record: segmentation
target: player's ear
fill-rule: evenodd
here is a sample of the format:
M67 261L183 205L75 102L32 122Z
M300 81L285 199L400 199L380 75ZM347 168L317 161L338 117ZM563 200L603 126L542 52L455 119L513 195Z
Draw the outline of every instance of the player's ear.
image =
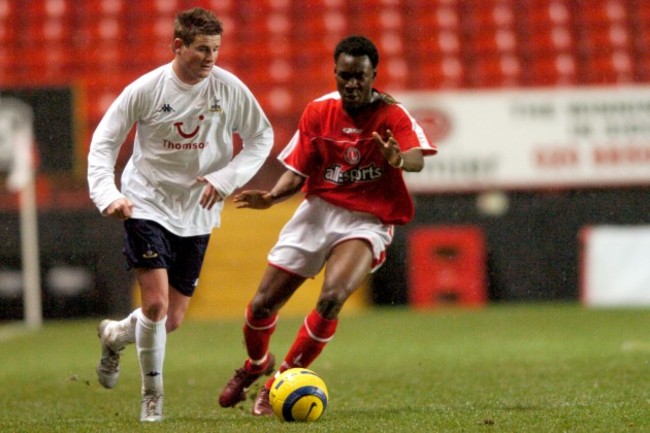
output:
M183 41L179 38L175 38L172 42L171 47L174 54L180 54L180 50L184 44L183 45Z

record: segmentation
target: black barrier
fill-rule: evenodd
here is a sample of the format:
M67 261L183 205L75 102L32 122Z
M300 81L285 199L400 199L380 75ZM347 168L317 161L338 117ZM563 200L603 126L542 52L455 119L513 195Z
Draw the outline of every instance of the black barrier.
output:
M502 215L484 214L477 205L480 196L475 193L416 196L416 217L408 226L396 228L394 242L389 249L386 262L372 277L372 297L374 302L381 305L404 304L408 303L408 289L406 271L409 265L405 254L407 238L410 231L427 225L443 225L472 224L482 228L486 236L488 284L488 301L577 301L579 297L579 234L582 227L592 225L629 225L650 224L650 187L631 187L627 188L560 191L505 192L509 204Z
M39 234L43 314L44 319L105 316L123 316L131 310L133 281L132 274L126 271L122 248L123 230L120 222L101 217L98 213L90 211L52 211L39 213ZM21 273L19 217L16 213L0 213L0 229L2 241L2 249L0 253L0 285L5 284L5 290L0 289L0 320L14 320L23 318L22 294L15 294L16 275Z

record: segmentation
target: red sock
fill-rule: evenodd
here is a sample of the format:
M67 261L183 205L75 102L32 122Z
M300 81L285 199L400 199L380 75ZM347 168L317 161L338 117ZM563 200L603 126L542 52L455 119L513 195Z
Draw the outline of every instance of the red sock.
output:
M327 343L333 338L338 323L338 319L331 320L324 318L314 309L305 319L292 346L278 369L278 374L291 368L298 367L307 368L318 356L322 351ZM268 389L270 389L276 377L271 376L264 385Z
M307 368L320 354L326 345L334 336L339 319L332 320L323 318L315 309L305 319L291 348L287 354L280 369L282 371L290 368L297 367Z
M277 314L269 318L259 319L253 318L251 311L250 304L246 310L246 321L243 328L245 343L249 359L246 367L255 370L261 367L253 365L252 361L260 361L264 359L268 352L271 335L275 331L278 318Z

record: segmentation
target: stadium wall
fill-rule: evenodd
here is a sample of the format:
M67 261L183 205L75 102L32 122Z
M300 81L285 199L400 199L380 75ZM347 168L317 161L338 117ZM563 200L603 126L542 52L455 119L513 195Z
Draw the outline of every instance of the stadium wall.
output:
M386 263L374 276L372 283L372 299L375 304L396 305L408 303L407 272L427 272L427 269L413 268L406 255L408 234L415 228L430 226L476 225L484 231L487 251L487 288L489 302L512 301L574 301L579 300L580 232L583 227L597 225L650 225L650 190L645 187L558 191L526 191L502 193L499 213L485 206L485 195L481 193L422 195L416 196L416 217L410 225L398 229Z
M500 214L487 213L481 194L416 195L416 218L406 227L398 227L385 264L371 278L346 308L348 312L356 311L369 303L379 305L402 305L408 303L408 272L428 272L407 262L408 234L417 228L441 226L475 225L485 233L488 302L578 301L580 297L579 283L580 259L580 232L584 227L598 225L650 225L650 191L646 188L620 189L505 193L505 207ZM39 212L44 310L45 318L106 315L121 315L134 305L132 276L124 270L124 261L121 253L122 231L119 223L101 217L94 211L53 211ZM291 201L263 214L226 208L223 230L216 230L207 256L198 294L189 316L202 319L239 316L256 285L266 262L266 253L277 237L279 229L293 211L298 201ZM48 285L48 271L55 266L86 267L94 278L89 288L76 294L53 293ZM20 269L19 215L12 212L0 212L3 250L0 254L0 272ZM310 280L288 307L287 314L301 313L314 304L321 278ZM5 294L0 286L0 320L22 318L22 302L20 297Z

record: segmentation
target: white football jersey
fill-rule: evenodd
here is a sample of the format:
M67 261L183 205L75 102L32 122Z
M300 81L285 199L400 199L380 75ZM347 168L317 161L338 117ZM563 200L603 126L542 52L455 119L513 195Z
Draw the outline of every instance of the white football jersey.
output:
M88 179L91 198L101 213L116 199L127 196L134 204L132 218L153 220L179 236L205 235L219 225L223 202L218 203L210 210L203 209L199 204L201 193L205 185L197 181L197 176L204 176L218 191L224 199L252 178L268 156L273 144L272 128L262 109L248 88L235 75L215 66L208 77L195 85L185 84L177 78L170 63L147 73L126 87L108 109L92 137L88 159ZM120 149L134 123L136 130L133 153L121 175L121 192L115 181L115 165ZM233 158L233 136L236 132L242 139L243 149Z

